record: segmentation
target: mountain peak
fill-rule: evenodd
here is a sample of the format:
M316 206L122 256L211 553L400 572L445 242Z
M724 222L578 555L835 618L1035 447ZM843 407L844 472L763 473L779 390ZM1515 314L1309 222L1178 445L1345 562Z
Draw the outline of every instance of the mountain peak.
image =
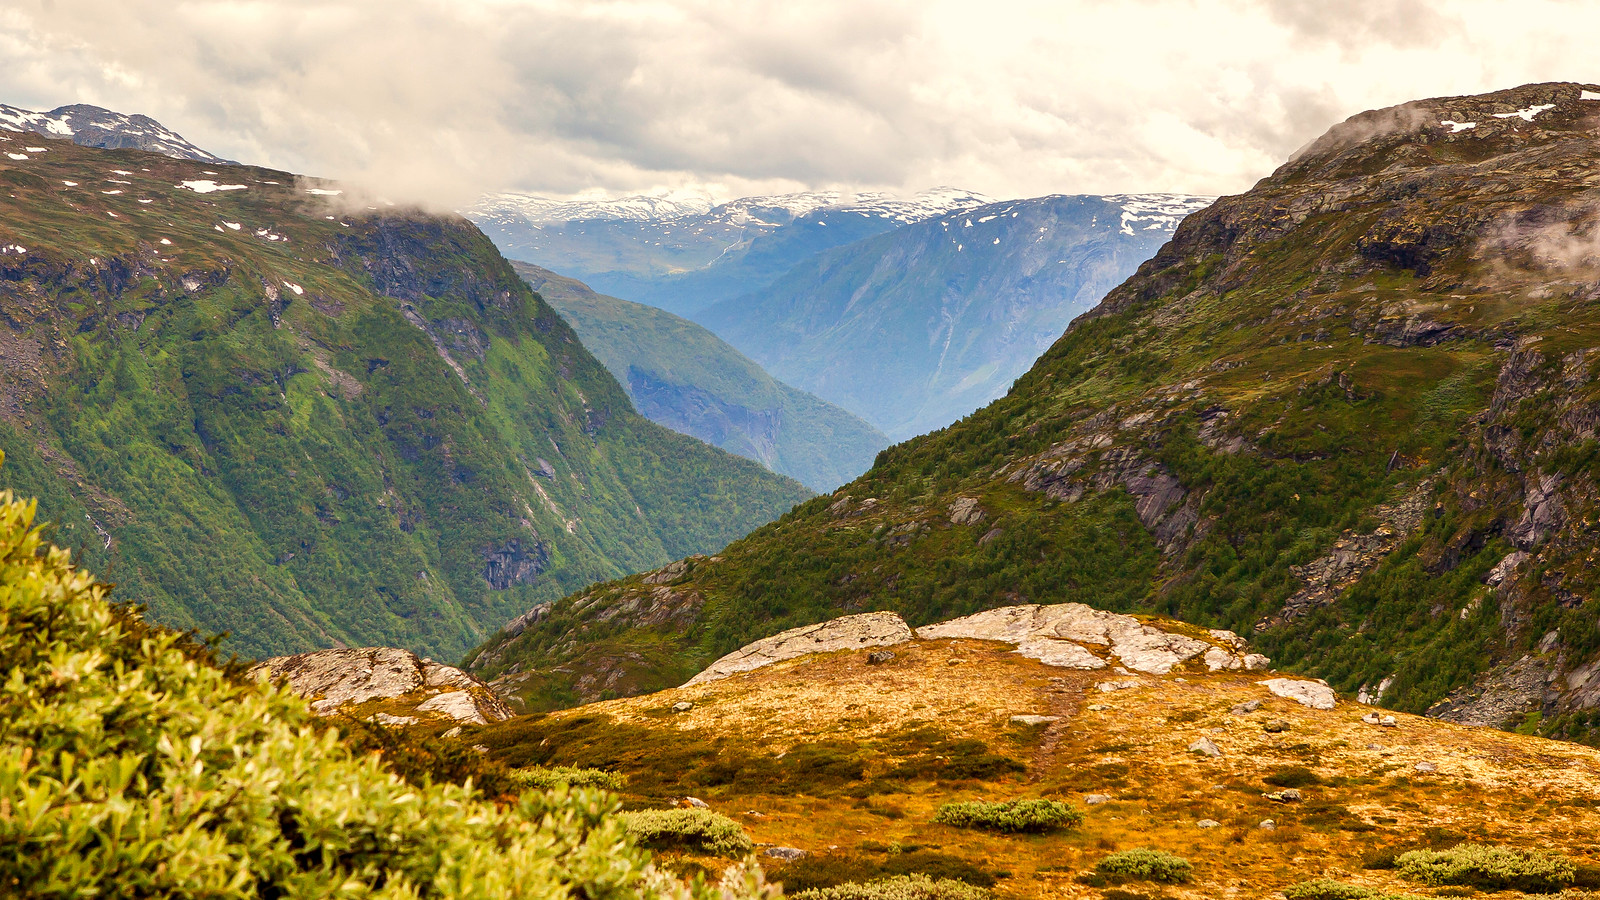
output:
M0 130L15 132L30 132L53 138L67 138L82 146L110 149L137 149L161 154L172 158L202 162L223 163L227 161L197 146L152 118L141 115L129 115L86 104L65 105L43 113L0 104Z

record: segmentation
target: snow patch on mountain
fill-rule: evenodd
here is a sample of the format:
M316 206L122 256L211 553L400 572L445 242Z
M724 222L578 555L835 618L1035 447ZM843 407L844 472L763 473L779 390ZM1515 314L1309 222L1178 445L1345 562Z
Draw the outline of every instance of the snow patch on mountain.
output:
M228 162L198 147L153 119L142 115L128 115L85 104L63 106L47 112L35 112L0 103L0 131L31 133L71 140L84 146L112 149L139 149L179 159L218 163Z
M468 212L470 217L491 222L522 222L536 226L577 222L619 222L666 223L695 218L728 225L785 225L820 211L852 212L907 224L950 212L994 202L981 194L942 186L904 199L884 192L817 191L747 197L716 205L708 193L682 192L660 195L638 195L614 199L558 200L520 193L499 193L486 196Z

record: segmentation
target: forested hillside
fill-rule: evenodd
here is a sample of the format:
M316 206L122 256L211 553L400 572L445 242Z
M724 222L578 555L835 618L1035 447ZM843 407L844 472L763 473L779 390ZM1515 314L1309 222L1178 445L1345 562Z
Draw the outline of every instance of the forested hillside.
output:
M56 539L164 624L233 633L228 648L250 656L342 645L388 644L447 658L458 655L513 615L591 583L719 547L808 496L799 484L645 420L557 315L531 292L477 229L463 219L346 200L338 187L256 167L214 167L131 150L97 150L17 134L0 140L0 438L9 460L0 483L39 497Z

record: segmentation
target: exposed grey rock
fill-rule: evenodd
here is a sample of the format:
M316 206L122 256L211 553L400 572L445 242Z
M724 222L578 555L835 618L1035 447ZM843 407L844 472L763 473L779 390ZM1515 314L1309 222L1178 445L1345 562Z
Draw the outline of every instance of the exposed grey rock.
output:
M1383 727L1397 727L1397 719L1392 715L1385 715L1381 717L1379 724Z
M1486 584L1492 587L1498 587L1529 557L1529 553L1519 550L1513 550L1498 562L1486 575L1484 580Z
M1197 754L1212 758L1220 758L1222 753L1215 743L1208 738L1202 737L1191 744L1187 748L1188 752Z
M684 559L673 562L644 576L643 582L652 585L665 585L677 580L687 573L689 566L689 560Z
M1379 714L1374 712L1370 712L1363 715L1361 720L1364 724L1373 725L1381 725L1381 718Z
M1336 707L1336 695L1330 686L1318 681L1277 678L1257 682L1277 696L1288 699L1314 709L1329 710Z
M1389 675L1380 681L1375 691L1369 691L1365 685L1358 691L1357 702L1364 704L1374 704L1380 702L1385 694L1394 682L1394 675Z
M1060 721L1060 717L1047 715L1023 714L1010 716L1009 723L1014 725L1035 726L1054 723Z
M1302 793L1297 789L1290 788L1284 790L1262 794L1265 798L1271 801L1279 803L1289 803L1300 802L1304 799Z
M705 683L809 654L861 648L891 646L911 640L916 637L900 616L885 611L843 617L819 624L799 627L750 644L721 658L689 681L685 686Z
M1179 665L1217 647L1211 643L1142 624L1133 617L1097 610L1077 602L1051 605L1024 605L998 608L917 629L919 639L964 638L1001 641L1026 646L1038 641L1051 641L1052 656L1080 668L1099 668L1091 663L1087 646L1104 647L1128 669L1151 674L1166 674ZM1086 649L1082 654L1059 645L1067 641ZM1235 656L1227 668L1243 668L1245 659ZM1035 646L1034 653L1043 653Z
M1252 700L1238 704L1231 708L1230 713L1237 716L1250 714L1260 709L1263 704L1261 700Z
M1559 529L1566 521L1565 509L1558 491L1561 484L1561 476L1557 474L1542 474L1535 478L1530 478L1525 490L1525 514L1507 531L1507 536L1517 548L1526 551L1543 542L1550 534Z
M486 724L489 720L480 710L479 705L470 692L460 690L442 693L434 696L417 705L416 710L420 713L435 713L462 722L474 724Z
M506 590L515 585L533 584L538 576L548 568L550 561L549 549L544 542L536 540L525 541L513 537L499 547L483 551L484 568L481 575L493 590Z
M799 859L807 855L807 851L791 847L771 847L763 850L762 855L766 857L786 861L791 861Z
M672 712L677 713L684 713L690 711L694 708L694 704L689 701L679 701L671 707Z
M704 801L698 798L691 796L686 796L680 801L682 805L693 808L700 809L710 809L709 805Z
M952 524L960 526L975 525L981 523L986 516L977 499L968 497L961 497L952 502L949 508L949 518Z
M504 627L503 632L506 639L514 638L522 634L529 627L541 621L548 615L550 606L547 602L534 607L511 621Z
M881 665L892 661L896 658L896 654L892 651L886 650L876 650L868 653L866 662L870 665Z
M1289 722L1280 719L1267 722L1263 726L1263 732L1275 734L1285 733L1291 730L1291 726Z
M1474 683L1455 690L1426 711L1425 715L1458 724L1485 727L1500 727L1517 720L1529 712L1543 708L1552 677L1548 662L1538 657L1525 656L1511 664L1498 666ZM1568 675L1568 686L1572 685L1573 675Z
M1426 774L1433 773L1438 771L1438 767L1435 763L1424 761L1416 764L1414 767L1417 772Z
M1110 693L1135 688L1139 686L1140 682L1136 680L1124 680L1126 681L1111 682L1111 681L1096 683L1096 690L1103 693Z
M414 724L418 721L416 717L408 716L398 716L382 712L380 712L371 717L371 721L381 725L396 727L406 726Z
M1276 829L1276 824L1274 820L1270 819L1264 819L1259 823L1257 827L1262 830L1272 831Z
M1085 670L1102 669L1108 664L1080 645L1069 641L1041 638L1024 641L1018 645L1016 652L1020 655L1038 660L1049 666Z
M1220 827L1221 823L1212 819L1202 819L1197 822L1197 827L1205 829Z
M1085 805L1089 806L1102 805L1110 802L1112 798L1108 795L1100 794L1089 794L1084 796L1083 801Z
M357 648L328 650L266 660L251 669L251 675L286 678L292 690L311 701L311 709L319 715L329 715L346 705L354 705L374 700L398 698L421 690L452 688L465 692L473 710L459 718L464 721L502 720L511 717L510 710L491 693L487 685L460 669L420 659L409 651L392 648ZM464 712L465 707L451 707Z

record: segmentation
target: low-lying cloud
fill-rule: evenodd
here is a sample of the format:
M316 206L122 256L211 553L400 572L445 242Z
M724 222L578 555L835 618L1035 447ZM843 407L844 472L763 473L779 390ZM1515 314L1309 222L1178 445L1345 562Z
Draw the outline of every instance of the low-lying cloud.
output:
M1237 192L1333 124L1358 111L1427 96L1478 92L1538 80L1600 80L1586 36L1600 33L1600 9L1579 2L1429 2L1425 0L1194 0L1007 2L856 0L794 4L711 0L13 0L0 15L0 101L41 109L78 101L151 115L206 148L229 158L358 182L397 199L461 206L485 191L516 189L556 195L698 188L720 195L830 187L911 191L947 183L1002 197L1097 191Z

